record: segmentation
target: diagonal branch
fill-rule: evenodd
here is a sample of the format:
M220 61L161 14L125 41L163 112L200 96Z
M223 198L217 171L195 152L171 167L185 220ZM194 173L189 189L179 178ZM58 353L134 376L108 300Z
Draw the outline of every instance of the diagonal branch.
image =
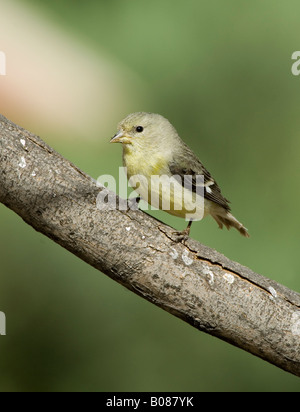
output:
M101 203L101 211L96 205L97 197L101 190L92 179L44 143L40 138L12 123L0 115L0 201L19 215L30 225L85 261L132 291L197 328L239 347L287 371L300 376L300 295L273 281L259 275L213 250L191 239L185 245L174 242L171 228L139 210L133 211L110 210L106 204Z

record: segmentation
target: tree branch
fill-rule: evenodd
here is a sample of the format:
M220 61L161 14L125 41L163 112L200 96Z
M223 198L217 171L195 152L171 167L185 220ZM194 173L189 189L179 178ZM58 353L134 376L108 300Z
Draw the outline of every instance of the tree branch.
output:
M173 229L141 211L130 211L111 210L103 203L100 211L96 206L96 199L101 190L92 179L44 143L40 138L12 123L0 115L0 201L19 215L30 225L85 261L135 293L185 321L200 330L220 338L300 377L300 295L273 281L259 275L213 250L191 239L184 245L173 241Z

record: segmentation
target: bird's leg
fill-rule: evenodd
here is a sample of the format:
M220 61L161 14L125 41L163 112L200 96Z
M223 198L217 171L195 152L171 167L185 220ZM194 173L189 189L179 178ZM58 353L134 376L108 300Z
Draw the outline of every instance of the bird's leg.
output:
M138 197L129 199L128 198L127 203L128 209L126 210L138 210L138 206L141 199L139 195Z
M173 233L177 235L176 243L177 242L185 242L188 238L190 233L191 227L193 220L190 220L188 224L187 228L182 231L178 231Z

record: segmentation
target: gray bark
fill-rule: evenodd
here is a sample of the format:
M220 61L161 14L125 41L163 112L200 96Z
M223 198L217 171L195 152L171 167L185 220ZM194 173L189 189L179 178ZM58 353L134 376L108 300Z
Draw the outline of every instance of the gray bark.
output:
M97 209L97 196L102 191L91 178L44 143L40 138L12 123L0 115L0 201L21 216L24 221L88 263L137 294L190 324L200 330L220 338L300 377L300 295L275 282L264 277L237 263L230 260L216 251L190 239L185 244L175 243L173 229L141 211L125 210L111 210L106 203L100 202Z

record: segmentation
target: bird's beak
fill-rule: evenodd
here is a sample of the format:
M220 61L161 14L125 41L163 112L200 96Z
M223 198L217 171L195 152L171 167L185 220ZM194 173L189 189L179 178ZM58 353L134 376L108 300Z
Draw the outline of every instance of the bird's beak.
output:
M122 138L124 138L124 134L123 131L118 131L120 132L116 133L110 141L110 143L113 143L122 142Z
M132 140L130 136L126 135L123 131L119 131L110 141L110 143L117 143L119 142L123 144L131 144L132 142Z

